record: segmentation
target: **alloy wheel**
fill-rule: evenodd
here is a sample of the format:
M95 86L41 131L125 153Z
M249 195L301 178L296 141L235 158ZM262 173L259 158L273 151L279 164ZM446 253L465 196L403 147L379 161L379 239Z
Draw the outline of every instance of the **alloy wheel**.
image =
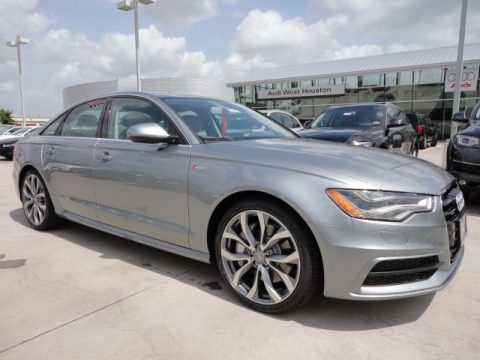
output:
M299 282L301 261L296 242L292 234L283 223L267 212L256 210L247 210L237 214L228 222L223 232L221 240L221 259L227 278L236 291L246 298L256 303L264 305L274 305L282 302L293 293Z
M22 189L23 207L25 214L30 222L35 225L41 225L45 219L46 212L47 208L46 199L46 195L45 190L41 181L37 175L33 174L29 174L24 180Z

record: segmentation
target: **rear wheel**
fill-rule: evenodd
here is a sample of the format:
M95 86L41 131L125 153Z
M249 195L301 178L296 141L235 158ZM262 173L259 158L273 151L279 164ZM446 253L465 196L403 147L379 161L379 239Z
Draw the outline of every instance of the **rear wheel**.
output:
M217 232L215 246L217 264L225 281L244 303L257 310L268 313L279 313L292 310L305 304L315 293L322 286L321 261L318 249L310 233L299 220L297 215L277 205L266 201L254 200L248 200L237 204L227 211L221 221Z
M56 215L50 196L43 180L37 172L33 170L29 170L22 179L21 186L21 198L24 212L27 219L31 226L37 230L48 230L56 227L61 223L61 219Z
M433 137L431 144L432 148L433 147L437 146L437 136L436 133Z

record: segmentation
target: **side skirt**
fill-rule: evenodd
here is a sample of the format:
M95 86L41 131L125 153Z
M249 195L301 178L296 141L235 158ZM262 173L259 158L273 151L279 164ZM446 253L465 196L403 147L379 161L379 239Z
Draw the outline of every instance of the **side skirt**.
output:
M190 249L152 238L135 233L92 220L66 211L61 216L67 219L80 224L117 236L133 241L158 249L206 263L210 263L210 256L208 254Z

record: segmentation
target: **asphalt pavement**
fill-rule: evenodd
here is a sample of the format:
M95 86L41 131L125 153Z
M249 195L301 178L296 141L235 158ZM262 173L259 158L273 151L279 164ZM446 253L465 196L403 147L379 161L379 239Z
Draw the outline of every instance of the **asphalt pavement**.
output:
M72 223L52 232L37 232L28 227L13 186L11 162L0 159L0 359L69 359L311 359L480 359L480 287L478 278L480 264L480 194L474 194L468 204L468 235L464 260L458 274L447 288L437 294L405 299L376 302L363 302L326 299L319 295L310 304L295 312L278 316L265 315L246 308L226 288L214 267L154 249ZM443 143L435 148L421 151L419 157L440 164Z

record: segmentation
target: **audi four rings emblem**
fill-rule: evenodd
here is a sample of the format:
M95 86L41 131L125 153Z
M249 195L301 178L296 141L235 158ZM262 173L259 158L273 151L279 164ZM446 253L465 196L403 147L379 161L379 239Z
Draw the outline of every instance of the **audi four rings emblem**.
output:
M462 74L462 81L471 81L475 79L477 75L476 72L470 71L463 71ZM450 82L455 82L456 80L456 73L453 73L448 74L447 79Z

